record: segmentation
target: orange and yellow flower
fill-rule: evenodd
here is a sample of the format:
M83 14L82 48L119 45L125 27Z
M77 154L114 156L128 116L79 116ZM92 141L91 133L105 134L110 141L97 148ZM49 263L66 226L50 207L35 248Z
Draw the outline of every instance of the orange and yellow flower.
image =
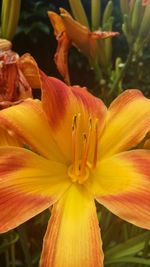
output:
M86 27L81 24L77 21L73 19L71 15L64 9L60 8L60 15L54 12L50 11L49 10L48 15L53 26L55 35L58 42L57 51L55 55L55 62L60 73L64 78L64 80L68 83L70 83L69 77L68 66L68 51L71 45L73 45L86 56L89 60L91 64L95 62L96 61L99 54L99 48L97 42L98 39L103 39L111 37L118 35L118 32L112 32L96 31L92 32Z
M150 120L150 100L144 97L139 90L127 90L114 100L108 109L101 100L88 93L85 88L66 86L63 82L39 72L39 76L42 92L42 101L29 99L15 106L10 107L0 112L0 121L3 126L11 128L21 139L31 147L32 151L23 148L11 147L0 147L0 232L4 232L14 228L52 205L52 214L50 218L44 240L40 267L103 267L103 250L94 200L99 202L121 218L143 228L150 229L150 151L145 149L134 149L143 139L149 130Z

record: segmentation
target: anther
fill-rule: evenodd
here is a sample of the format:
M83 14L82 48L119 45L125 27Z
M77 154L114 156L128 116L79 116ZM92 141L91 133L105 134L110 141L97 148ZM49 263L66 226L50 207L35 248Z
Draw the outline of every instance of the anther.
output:
M72 129L73 130L75 130L77 127L77 114L75 114L73 118Z

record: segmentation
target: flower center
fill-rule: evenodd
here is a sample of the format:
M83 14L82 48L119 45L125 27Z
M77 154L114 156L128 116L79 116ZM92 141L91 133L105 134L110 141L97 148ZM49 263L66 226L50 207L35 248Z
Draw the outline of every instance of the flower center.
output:
M85 167L84 172L85 173L81 173L80 165L79 163L78 172L77 174L76 172L75 174L74 169L73 165L70 165L68 169L68 174L72 181L75 182L79 182L77 183L82 184L88 179L90 172L89 167L87 166Z
M90 173L90 170L95 168L96 166L97 158L98 136L98 119L96 118L91 118L90 116L87 127L86 132L83 132L82 129L85 128L81 124L85 123L82 121L81 123L81 118L80 113L74 115L72 125L72 156L73 164L69 167L68 172L69 177L70 177L73 182L78 182L81 184L85 182L88 178Z

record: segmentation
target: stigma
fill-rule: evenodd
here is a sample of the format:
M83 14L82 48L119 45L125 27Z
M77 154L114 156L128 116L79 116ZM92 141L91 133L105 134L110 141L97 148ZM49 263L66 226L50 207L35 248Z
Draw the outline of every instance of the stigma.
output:
M89 177L91 172L96 166L97 161L98 139L98 120L97 118L93 118L90 116L88 120L88 124L85 132L82 132L83 125L81 125L83 122L80 113L73 115L72 124L72 164L69 166L68 173L69 176L73 182L78 182L79 184L83 184Z

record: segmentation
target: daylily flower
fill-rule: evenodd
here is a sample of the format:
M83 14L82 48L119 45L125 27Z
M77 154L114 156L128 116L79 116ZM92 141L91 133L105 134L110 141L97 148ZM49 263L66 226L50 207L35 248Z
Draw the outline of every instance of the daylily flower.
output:
M14 105L26 98L31 97L32 97L32 90L18 65L19 57L19 55L11 50L12 45L10 41L4 39L0 39L0 109L3 109L8 107L9 106ZM12 130L10 129L4 130L1 126L0 129L0 146L5 145L14 145L16 146L20 145L20 142Z
M99 50L97 42L98 39L103 39L111 37L118 35L118 32L110 32L96 31L92 32L86 27L81 24L77 21L73 19L71 15L64 9L60 8L60 17L57 13L50 11L49 10L48 15L52 24L54 28L54 32L58 43L57 51L55 55L55 62L59 71L64 78L64 80L68 83L70 83L69 79L68 66L67 61L68 63L68 51L71 45L73 45L86 56L89 60L91 64L93 64L98 56L99 52Z
M69 87L62 82L52 77L48 77L40 71L39 77L42 91L42 103L38 100L28 99L18 105L10 107L0 112L0 121L5 128L9 127L29 145L33 151L22 148L12 147L0 147L0 232L4 232L16 227L45 209L53 205L52 212L48 225L44 240L40 266L45 267L102 267L103 263L102 240L101 242L99 227L94 200L96 200L122 219L141 227L150 229L150 150L134 149L143 139L149 130L150 120L150 100L144 97L139 90L127 90L114 100L108 110L101 100L95 97L79 86Z
M19 57L19 55L11 50L11 43L8 41L4 39L0 39L0 108L4 108L11 105L15 104L16 102L29 97L32 97L32 92L31 88L25 78L18 65Z

